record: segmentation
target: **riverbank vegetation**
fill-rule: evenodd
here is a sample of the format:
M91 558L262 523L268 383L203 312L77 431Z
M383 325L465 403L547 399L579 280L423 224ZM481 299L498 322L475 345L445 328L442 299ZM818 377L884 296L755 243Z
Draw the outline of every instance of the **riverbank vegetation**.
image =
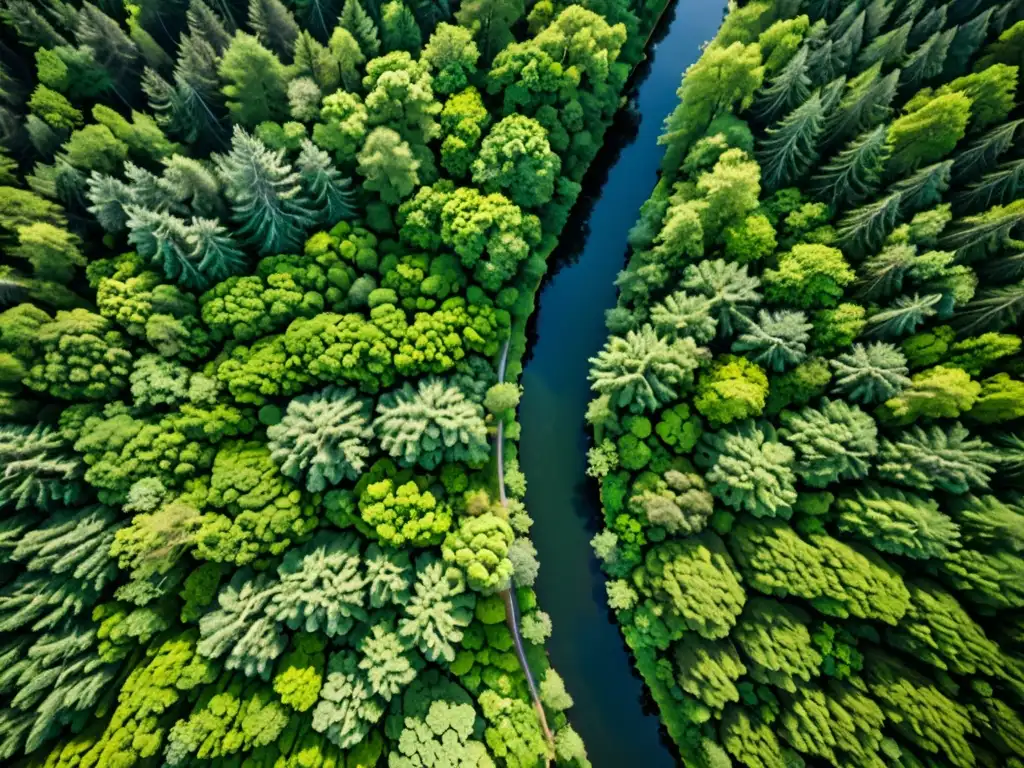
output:
M502 505L491 448L499 427L513 441L525 327L540 276L662 3L447 0L141 0L129 3L2 0L0 92L0 518L0 760L9 765L73 768L169 765L292 768L590 765L566 714L572 702L542 649L552 627L531 589L538 569L514 450L503 474L511 499ZM520 640L538 692L534 697L516 651ZM511 347L508 382L497 378L498 360ZM513 636L506 607L516 602L520 639Z
M592 362L590 474L599 482L605 525L592 544L608 575L607 596L669 733L689 766L768 768L791 766L1018 766L1024 763L1024 659L1020 633L1024 586L1020 418L1024 413L1020 321L1022 316L1020 100L1024 8L1018 2L889 0L762 0L733 8L717 36L682 80L679 106L665 123L663 176L630 235L631 258L618 279L619 301L606 317L611 337Z

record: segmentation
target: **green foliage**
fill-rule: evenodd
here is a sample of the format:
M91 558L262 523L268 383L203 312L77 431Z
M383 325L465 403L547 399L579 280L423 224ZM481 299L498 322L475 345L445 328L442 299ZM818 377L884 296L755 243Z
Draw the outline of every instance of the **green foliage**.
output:
M705 476L712 494L731 508L748 512L757 517L789 517L797 496L794 486L794 465L795 455L792 449L778 441L772 427L766 423L758 423L748 419L734 424L717 432L703 434L697 446L696 463L707 470Z
M999 457L990 444L978 438L971 438L968 430L958 422L946 427L933 425L927 429L917 426L907 429L894 439L883 438L880 444L877 472L880 478L919 490L930 491L939 488L950 493L961 494L971 489L986 489Z
M712 427L717 427L737 420L760 415L764 407L769 382L762 368L742 357L724 356L713 363L711 367L702 373L698 381L693 402L696 409L709 420Z
M657 607L657 612L670 628L672 639L678 639L686 628L711 641L725 637L736 623L746 599L731 558L719 538L712 533L706 533L660 544L648 550L643 565L632 574L636 590Z
M779 433L783 440L793 446L797 456L794 469L804 482L813 487L821 488L841 480L854 480L864 477L869 471L871 459L878 451L877 428L873 419L856 406L850 406L845 401L823 399L818 408L805 407L799 411L785 411L779 416L782 427Z
M853 282L855 276L839 249L817 244L801 244L780 255L778 261L778 268L766 270L763 277L766 297L770 302L784 303L807 309L835 307L843 294L843 288Z
M755 681L793 693L819 674L822 658L814 646L809 629L809 616L801 609L787 606L766 598L755 597L748 601L733 636L747 661L747 671Z
M346 479L355 481L363 468L370 451L368 443L373 433L369 425L370 403L358 397L354 390L329 387L319 393L296 398L290 401L283 420L267 429L268 443L272 459L281 466L282 473L294 479L304 479L306 488L315 493Z
M514 536L512 529L507 521L493 512L485 512L476 516L468 516L461 519L458 528L450 532L443 542L442 551L445 561L456 566L465 573L468 584L472 589L486 594L507 588L513 572L512 562L507 558Z
M959 545L959 530L952 520L940 512L936 502L887 487L868 486L849 496L841 496L836 503L839 530L870 542L880 552L895 554L919 559L944 558Z

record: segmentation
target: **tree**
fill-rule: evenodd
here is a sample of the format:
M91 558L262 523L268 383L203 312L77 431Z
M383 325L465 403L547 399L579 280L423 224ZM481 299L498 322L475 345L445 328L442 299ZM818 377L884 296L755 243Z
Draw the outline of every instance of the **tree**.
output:
M688 291L708 297L711 301L710 311L717 321L719 336L726 337L732 334L734 321L751 314L755 305L759 304L762 298L758 289L762 283L756 276L748 275L748 266L727 262L720 259L703 261L686 266L680 286Z
M646 485L646 489L629 499L630 509L652 526L659 526L670 534L694 534L703 530L713 511L713 500L702 479L698 474L669 470L663 474L662 478ZM633 490L639 491L640 486L636 485Z
M417 172L420 166L410 146L397 132L385 127L377 127L370 132L358 156L358 172L366 178L363 185L367 190L378 193L382 201L395 206L409 195L420 181Z
M722 718L719 732L721 742L731 755L744 765L759 765L765 768L784 768L787 764L780 745L773 730L758 719L750 717L746 708L734 706L726 709Z
M278 570L279 579L265 608L268 617L293 629L301 629L307 632L322 632L329 637L342 636L350 632L355 622L367 621L366 600L368 581L363 570L360 556L361 540L354 534L348 533L338 536L321 534L302 547L288 552Z
M764 594L782 597L795 596L808 600L815 609L827 616L869 618L896 626L909 607L909 593L898 572L873 553L861 550L826 535L813 535L803 539L785 522L778 520L748 520L734 527L729 540L730 548L746 584Z
M905 57L908 41L913 25L911 20L904 21L897 20L897 25L885 33L877 37L861 50L857 58L857 69L864 69L879 63L886 68L893 66L901 62Z
M472 179L488 193L503 192L516 204L524 208L539 207L551 201L561 167L561 161L551 150L545 129L535 120L521 115L510 115L494 125L482 143L478 157L472 166Z
M880 445L877 470L879 478L922 491L931 491L938 488L952 494L963 494L973 489L982 490L988 487L998 456L990 444L978 438L971 438L967 429L957 422L945 428L935 424L926 430L918 425L906 430L895 440L883 438Z
M712 300L704 296L693 296L681 290L668 296L651 308L651 321L656 331L669 337L688 337L701 344L708 342L716 336L717 320L711 313Z
M850 143L812 179L812 185L817 196L837 210L859 203L876 191L888 153L885 127L880 125L860 135Z
M834 388L848 399L866 405L876 404L897 396L904 388L910 385L906 358L898 348L883 342L878 342L866 345L855 344L850 352L841 355L831 361L835 376Z
M373 20L365 10L359 0L345 0L339 20L339 26L348 31L356 41L363 56L369 58L377 56L380 50L380 44L377 28Z
M727 636L736 623L746 599L732 560L720 539L714 533L706 532L696 536L672 540L656 545L647 551L643 565L634 572L633 581L639 593L656 604L663 619L670 625L673 639L677 639L686 628L709 640L717 640Z
M869 690L896 731L911 744L926 752L943 758L959 768L967 768L975 763L974 754L967 739L975 730L965 708L945 696L935 685L894 658L875 652L868 657L865 680Z
M384 126L395 131L410 144L420 162L432 164L429 153L423 153L419 148L437 136L440 130L435 116L442 110L434 96L431 83L432 79L426 62L413 59L408 52L402 50L368 61L363 84L367 91L365 102L368 126Z
M392 0L383 6L381 13L381 34L383 47L386 52L402 51L411 52L418 52L422 46L422 36L415 17L406 5L399 0Z
M480 56L478 48L472 37L472 32L467 28L446 23L438 23L421 54L432 72L434 89L438 94L447 95L458 93L469 86L470 80L477 72L477 62Z
M754 597L748 600L743 613L733 633L733 637L745 659L747 671L755 681L794 693L821 673L822 657L814 645L809 631L810 617L801 609L761 597Z
M674 174L693 141L698 138L715 118L729 111L747 109L753 102L755 94L762 84L765 70L762 64L760 47L755 44L746 45L735 41L727 47L713 46L688 70L678 91L680 105L666 120L665 131L659 138L659 143L669 146L661 167L667 172Z
M339 91L324 97L320 114L321 121L314 125L312 137L313 142L322 149L334 152L336 160L343 166L350 166L354 160L366 137L367 112L365 107L357 95L343 91Z
M899 424L909 424L920 418L954 418L971 409L981 391L981 385L970 378L966 371L946 365L941 365L919 372L913 376L909 385L899 394L886 402L881 413L884 420Z
M307 202L303 197L298 175L284 159L284 150L271 151L257 138L236 125L232 138L232 149L228 154L215 156L216 170L225 187L225 194L231 203L235 221L241 225L239 233L263 254L284 252L298 247L306 229L313 224L307 212Z
M881 63L867 69L847 83L847 90L834 114L830 116L826 125L826 141L832 147L845 140L849 140L884 123L892 112L891 104L895 97L900 73L895 69L883 76Z
M925 82L941 74L945 66L948 54L957 32L956 27L944 30L937 30L914 50L910 54L903 66L900 78L900 86L909 90L920 87Z
M526 13L523 4L520 0L470 0L461 4L456 14L456 19L459 25L471 30L480 51L481 59L484 64L489 65L497 54L515 39L510 27Z
M779 418L782 425L779 435L795 449L797 456L795 471L809 486L820 488L841 480L855 480L867 475L872 457L878 452L877 428L872 418L857 407L848 405L845 401L822 399L819 408L806 407L798 411L784 411Z
M249 26L265 46L277 55L286 57L291 55L294 49L296 40L300 33L300 29L294 17L281 0L250 0L248 20Z
M593 389L598 393L611 395L615 407L637 413L656 410L660 405L673 399L692 385L694 372L699 365L703 355L690 338L678 339L671 341L658 336L654 329L646 325L639 332L629 331L625 338L613 336L597 356L590 360L592 367L590 377Z
M917 559L944 558L959 546L959 530L950 518L938 511L937 502L883 486L870 486L851 495L841 496L836 503L839 530L869 542L878 551Z
M198 653L207 658L216 659L226 655L225 666L228 670L239 669L247 676L258 676L265 680L270 678L274 661L287 647L286 637L266 611L275 592L276 584L264 574L255 575L248 568L236 572L230 583L221 588L218 594L218 608L205 614L200 621L201 639L197 646Z
M878 705L869 697L854 687L840 683L831 685L827 692L813 687L800 688L796 693L782 697L786 703L779 719L779 735L802 753L820 757L829 762L839 763L839 754L847 755L858 764L881 764L882 729L886 719Z
M766 136L759 144L757 157L761 165L763 181L767 190L780 189L800 179L818 159L818 142L825 129L825 111L820 91L816 91L812 96L786 115L776 127L767 129Z
M404 466L420 465L431 470L441 463L463 461L473 464L482 464L490 454L481 407L467 398L457 386L445 384L441 379L429 377L420 381L417 390L407 383L401 389L383 396L377 406L377 417L373 423L373 429L380 439L382 448Z
M385 704L373 693L365 673L359 666L359 657L353 650L343 649L331 655L328 664L328 675L321 693L321 697L313 713L313 729L324 733L331 742L344 749L353 747L367 737L371 728L380 720L385 710Z
M838 225L837 232L839 243L843 249L855 256L862 257L877 250L895 228L900 214L902 195L898 192L893 192L888 195L852 210L843 216Z
M41 425L31 427L18 425L3 425L0 429L0 456L3 460L4 470L0 477L0 505L10 505L19 511L28 508L47 510L57 503L68 505L78 502L85 492L79 478L85 470L80 457L68 450L69 447L57 431Z
M697 637L675 645L672 656L676 675L676 680L683 691L701 702L708 712L718 714L730 703L737 703L741 697L736 683L747 670L730 640L712 641Z
M754 362L771 371L780 372L791 366L798 364L806 358L806 346L810 339L809 331L812 327L804 313L799 311L781 310L774 312L760 310L756 322L748 320L743 324L744 331L733 344L731 351L744 354Z
M318 524L315 505L300 493L294 483L280 474L266 445L256 442L234 441L225 443L218 451L213 461L209 492L206 499L208 511L202 516L201 525L196 537L196 554L202 559L246 565L267 556L281 554L298 542L306 540Z
M227 98L227 107L234 121L245 127L252 128L263 121L280 121L287 117L287 70L276 55L262 46L257 38L239 31L232 39L218 66L219 78L227 84L221 90ZM235 135L242 129L236 125Z
M384 545L392 547L421 547L439 544L451 526L452 516L448 505L438 501L429 490L421 490L413 480L400 484L386 478L369 484L360 496L359 503L360 516L372 532Z
M513 566L508 557L509 548L513 541L514 534L508 522L500 516L491 512L485 512L479 515L462 517L458 529L449 532L442 545L442 553L446 562L456 566L465 573L468 585L476 591L488 594L508 588L513 574Z
M456 645L464 638L464 630L472 623L475 594L466 590L465 578L461 569L450 567L430 553L424 553L416 559L416 577L412 594L404 605L405 616L399 620L398 629L400 636L419 650L428 661L454 663L456 656Z
M440 116L442 142L441 149L441 164L453 177L462 178L468 173L475 157L477 145L490 122L490 116L477 89L471 86L447 98Z
M304 479L307 490L317 493L346 479L353 480L358 478L369 454L368 442L373 433L369 424L370 402L357 396L355 390L329 387L316 394L299 397L290 401L285 415L281 422L268 428L267 433L272 459L279 464L284 474L298 480Z
M942 96L936 96L891 123L887 134L890 156L886 163L886 172L893 177L901 176L921 166L940 160L952 150L964 136L971 113L972 100L962 92L952 92Z
M808 73L808 55L811 49L806 45L802 45L795 54L776 76L772 78L771 82L760 91L752 108L752 112L761 124L768 125L776 122L804 102L810 97L812 81Z
M991 43L984 49L983 54L977 62L978 69L983 70L997 63L1021 66L1024 62L1024 57L1021 52L1024 35L1024 23L1020 21L1001 32L997 41Z
M709 420L710 426L717 427L741 419L760 415L764 407L768 388L768 379L763 369L745 358L728 355L716 360L699 378L693 402L696 409Z
M777 269L766 269L763 276L766 297L769 301L794 305L806 309L836 306L843 293L843 288L853 282L856 276L845 260L839 249L817 244L799 244L779 256Z
M473 765L482 768L493 768L494 764L484 743L472 738L476 729L477 715L471 704L455 704L445 701L432 701L424 718L406 717L399 740L400 748L389 756L389 768L441 768L440 760L451 761L451 765Z
M127 386L132 360L125 337L114 329L107 319L83 309L57 312L53 320L40 326L36 334L36 341L41 352L41 360L29 369L24 382L28 387L67 400L87 399L104 400L112 398Z
M956 598L932 581L923 580L909 585L912 605L900 626L886 630L887 640L895 647L942 670L966 675L983 674L991 677L1006 678L1009 661L996 644L986 636L984 631L957 602Z
M734 424L717 432L703 434L698 444L695 458L698 466L706 469L705 478L713 495L729 507L746 511L757 517L789 517L797 497L794 484L793 466L795 455L792 449L776 440L773 428L767 424L759 424L749 419Z

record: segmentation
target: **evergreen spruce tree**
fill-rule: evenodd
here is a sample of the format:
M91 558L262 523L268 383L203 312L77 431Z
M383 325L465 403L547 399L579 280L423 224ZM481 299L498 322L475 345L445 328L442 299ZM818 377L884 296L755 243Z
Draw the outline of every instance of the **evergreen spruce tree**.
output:
M995 168L999 158L1013 147L1017 131L1024 122L1024 118L1004 123L990 130L970 143L967 147L957 153L954 158L953 175L954 181L959 185Z
M300 30L291 12L281 0L249 0L249 13L248 20L249 26L265 46L279 56L286 59L291 56Z
M811 184L818 198L824 201L837 211L860 202L877 190L888 152L886 126L881 125L859 136L840 152L812 179Z
M895 69L883 76L881 65L877 64L848 82L847 91L836 110L828 118L826 133L826 141L829 146L834 146L886 121L892 112L891 104L896 95L900 71Z
M787 115L776 127L768 129L766 138L758 144L758 158L761 164L762 184L769 190L779 189L797 180L808 170L818 157L818 143L825 127L825 116L820 92L816 92L813 96Z
M1024 196L1024 159L1017 159L1002 164L994 171L985 175L979 180L958 194L956 200L958 209L966 212L977 211L1000 205L1004 205Z
M943 74L944 80L950 80L963 75L967 72L970 62L985 41L994 11L991 7L982 11L965 23L960 24L956 29L955 36L948 51Z
M380 42L377 28L372 19L365 11L359 0L345 0L339 20L340 26L349 31L358 43L362 53L367 59L376 57L380 51Z
M871 41L860 53L857 60L858 69L865 69L879 63L886 67L897 65L902 61L907 51L908 41L912 27L912 23L908 21Z
M893 192L888 195L851 211L840 220L837 230L839 241L847 253L862 258L879 248L897 224L900 211L902 196L899 192Z
M285 253L300 247L302 235L312 222L299 182L299 176L284 159L284 150L272 152L258 139L236 126L233 135L231 152L225 155L215 156L215 165L233 211L233 217L240 226L239 234L262 253Z
M914 91L943 71L948 52L956 33L956 29L947 29L936 32L909 55L903 65L900 80L900 87L909 93Z
M296 165L307 197L318 212L318 221L327 226L332 226L343 219L352 218L356 211L356 199L351 180L344 177L334 164L329 154L316 146L309 140L304 140Z
M808 74L808 62L809 48L804 44L776 77L760 91L752 109L753 113L762 124L772 124L781 118L807 99L810 94L811 80Z

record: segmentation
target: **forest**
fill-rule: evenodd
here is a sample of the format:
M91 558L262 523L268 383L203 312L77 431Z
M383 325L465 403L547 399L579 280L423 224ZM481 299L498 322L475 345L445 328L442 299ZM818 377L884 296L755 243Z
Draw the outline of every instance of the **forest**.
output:
M521 768L590 765L582 740L568 722L572 698L543 650L553 626L533 592L538 565L515 447L526 324L548 259L664 3L660 2L505 0L0 0L0 763L22 768L124 768L156 766L247 768Z
M1024 356L1020 350L1024 305L1023 4L1017 0L755 0L732 8L719 32L681 81L678 106L664 124L662 176L629 235L630 259L616 281L619 301L605 316L609 337L591 361L589 474L599 489L604 519L591 544L607 575L607 598L660 717L687 766L706 768L892 767L1017 768L1024 765L1024 446Z

